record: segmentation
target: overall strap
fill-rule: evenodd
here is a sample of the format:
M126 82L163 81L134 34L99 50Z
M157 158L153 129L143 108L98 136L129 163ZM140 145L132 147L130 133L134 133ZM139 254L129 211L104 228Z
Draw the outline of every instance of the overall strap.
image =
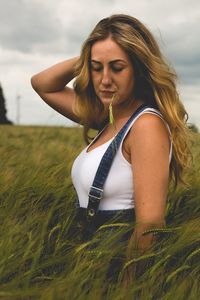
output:
M153 107L146 104L142 104L133 114L123 127L121 129L114 139L110 144L104 154L101 160L94 179L92 186L90 187L88 204L86 213L88 221L92 221L98 211L99 203L103 196L103 186L105 182L112 164L112 162L119 147L124 135L125 134L127 129L130 124L145 108Z

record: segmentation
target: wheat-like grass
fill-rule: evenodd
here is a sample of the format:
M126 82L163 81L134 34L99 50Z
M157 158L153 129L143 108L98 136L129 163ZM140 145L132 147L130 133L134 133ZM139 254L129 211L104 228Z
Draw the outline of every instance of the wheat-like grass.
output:
M172 298L179 300L198 299L200 270L199 266L200 224L200 182L199 178L200 162L200 137L197 133L193 149L195 165L186 174L190 186L186 187L180 186L176 192L169 191L169 200L166 211L167 228L155 228L145 231L144 234L153 233L161 238L157 244L145 254L128 261L122 258L121 272L116 282L111 282L105 277L110 265L114 270L111 260L125 257L126 243L118 241L132 226L127 223L112 223L101 226L92 240L85 243L80 242L79 230L74 223L75 209L74 205L75 193L71 181L70 172L73 160L84 146L80 128L57 128L10 126L1 126L0 131L1 136L0 149L0 292L0 299L34 299L38 300L87 299L111 299L115 300L134 299L146 300L157 299L168 300ZM149 269L138 278L128 288L123 286L120 275L131 265L137 265L144 261L154 261L149 265Z

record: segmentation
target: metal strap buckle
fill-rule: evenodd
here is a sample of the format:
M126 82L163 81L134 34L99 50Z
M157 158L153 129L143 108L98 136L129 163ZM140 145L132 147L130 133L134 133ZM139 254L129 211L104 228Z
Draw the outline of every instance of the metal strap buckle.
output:
M91 186L90 191L88 195L88 196L99 200L102 199L103 195L103 189L97 188L98 187ZM93 193L94 191L94 195Z

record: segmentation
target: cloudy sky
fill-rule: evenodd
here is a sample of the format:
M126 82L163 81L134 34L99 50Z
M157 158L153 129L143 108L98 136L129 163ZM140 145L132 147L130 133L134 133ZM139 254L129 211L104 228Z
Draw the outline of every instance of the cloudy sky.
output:
M20 124L49 125L73 125L73 123L56 112L45 104L31 88L30 79L32 75L58 62L79 54L82 43L97 22L102 18L114 13L125 13L134 16L147 25L157 39L163 52L178 73L179 77L178 89L182 97L183 102L189 114L189 121L195 124L200 128L200 24L200 0L194 0L104 0L22 0L0 0L0 80L7 103L8 116L14 123L17 119L17 97L20 104Z

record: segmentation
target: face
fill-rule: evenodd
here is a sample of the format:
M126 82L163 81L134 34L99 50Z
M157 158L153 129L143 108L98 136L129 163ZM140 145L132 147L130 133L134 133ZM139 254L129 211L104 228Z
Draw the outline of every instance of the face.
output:
M104 105L107 107L113 99L113 105L118 105L124 102L133 98L134 80L134 71L130 60L126 52L110 37L106 39L98 41L92 46L91 51L91 75L93 84L96 94Z

